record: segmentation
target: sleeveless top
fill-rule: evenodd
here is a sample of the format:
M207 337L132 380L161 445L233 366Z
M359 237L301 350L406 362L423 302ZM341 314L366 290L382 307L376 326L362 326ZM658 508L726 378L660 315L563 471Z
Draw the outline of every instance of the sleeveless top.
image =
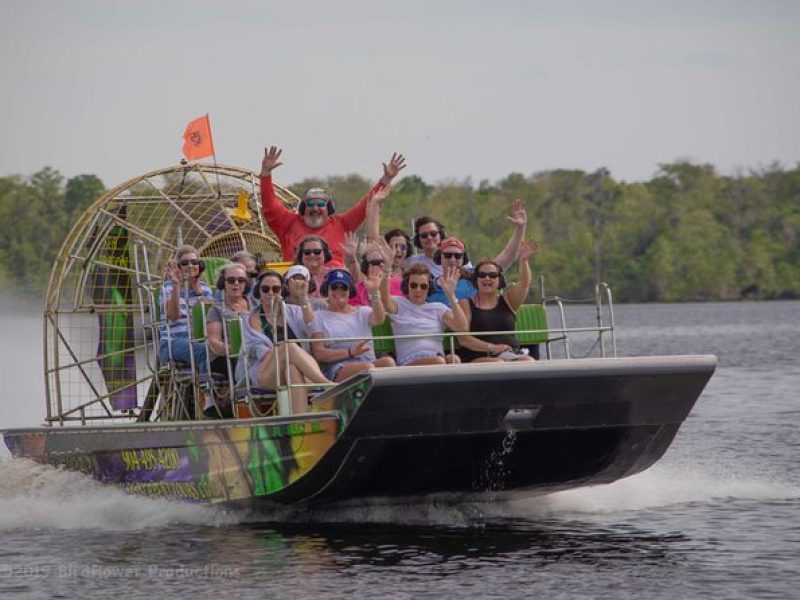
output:
M500 295L496 306L491 309L481 309L475 305L473 298L468 299L471 312L471 318L470 329L473 333L483 331L514 331L516 316L514 312L507 303L504 296ZM475 337L490 344L506 344L515 349L519 347L519 342L513 334L497 334L495 335L475 335ZM477 358L486 356L486 352L477 352L462 346L456 351L463 362L469 362Z

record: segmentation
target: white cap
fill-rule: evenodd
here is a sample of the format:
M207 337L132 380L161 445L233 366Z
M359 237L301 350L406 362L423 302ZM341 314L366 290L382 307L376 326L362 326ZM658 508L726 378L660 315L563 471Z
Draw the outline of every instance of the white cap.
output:
M284 278L287 280L295 275L299 275L303 276L306 280L310 280L310 272L305 266L301 265L292 265L286 272Z

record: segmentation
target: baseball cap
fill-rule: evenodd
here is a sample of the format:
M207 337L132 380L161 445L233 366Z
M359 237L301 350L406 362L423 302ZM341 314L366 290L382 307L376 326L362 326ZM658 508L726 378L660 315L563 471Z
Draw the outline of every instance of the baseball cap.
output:
M310 279L310 272L305 266L301 265L293 265L285 272L285 279L288 279L296 275L302 275L306 280Z

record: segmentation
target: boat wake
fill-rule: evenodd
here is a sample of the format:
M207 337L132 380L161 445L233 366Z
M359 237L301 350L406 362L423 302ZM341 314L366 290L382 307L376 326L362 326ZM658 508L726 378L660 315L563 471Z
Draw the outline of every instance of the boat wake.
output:
M83 529L106 530L136 530L174 525L219 526L234 524L240 519L236 516L210 507L135 496L97 482L82 474L62 470L26 459L0 460L0 531L23 529Z
M614 483L507 502L496 502L493 494L484 498L443 496L432 499L391 503L387 499L360 500L308 510L295 507L280 508L267 514L224 511L216 508L131 495L78 473L61 470L25 459L0 460L0 531L31 529L137 530L178 525L221 527L253 522L295 524L384 524L462 528L480 527L495 520L515 519L536 520L589 519L600 516L611 516L692 503L710 503L726 500L792 500L800 498L800 485L717 467L710 471L674 464L658 465L643 473Z

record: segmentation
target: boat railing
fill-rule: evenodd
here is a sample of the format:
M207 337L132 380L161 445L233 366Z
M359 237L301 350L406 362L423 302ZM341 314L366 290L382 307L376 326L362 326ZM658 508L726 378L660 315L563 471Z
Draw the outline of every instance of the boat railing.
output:
M546 344L546 352L548 360L553 357L551 344L556 341L560 342L563 350L564 358L583 358L597 351L601 357L609 356L606 347L606 341L610 341L611 349L610 356L617 357L612 291L606 282L600 282L595 285L594 297L581 299L568 299L558 295L545 295L543 279L539 278L544 308L553 307L559 318L559 325L553 328ZM595 311L595 326L585 327L576 328L567 326L565 305L594 305ZM572 341L571 334L592 332L596 334L593 342L587 350L579 357L573 357Z

